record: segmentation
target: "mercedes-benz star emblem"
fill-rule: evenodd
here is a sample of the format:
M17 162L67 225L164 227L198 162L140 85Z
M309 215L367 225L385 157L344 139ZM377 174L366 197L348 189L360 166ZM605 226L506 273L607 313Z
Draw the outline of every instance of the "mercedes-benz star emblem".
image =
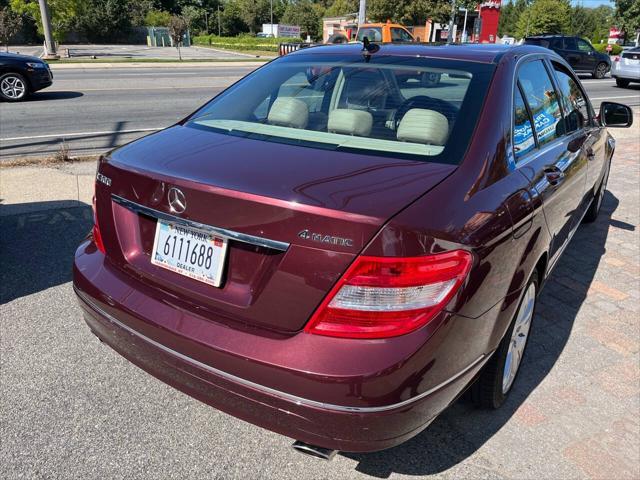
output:
M168 192L168 201L171 211L175 213L181 213L185 211L186 207L186 201L184 193L178 188L172 187Z

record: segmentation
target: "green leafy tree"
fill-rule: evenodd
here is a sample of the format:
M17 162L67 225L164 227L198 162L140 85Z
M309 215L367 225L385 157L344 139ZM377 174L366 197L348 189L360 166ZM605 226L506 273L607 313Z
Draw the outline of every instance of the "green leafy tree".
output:
M130 30L131 26L131 17L127 2L120 0L85 0L83 6L79 11L75 21L75 27L86 35L87 38L92 41L111 41L120 38Z
M526 10L528 4L528 0L517 0L502 4L498 29L498 35L501 37L505 35L512 37L516 36L517 26L518 21L523 12Z
M296 25L301 27L301 35L304 39L308 34L312 39L316 40L322 36L321 25L321 21L324 10L322 5L315 4L308 0L299 0L294 3L290 3L287 7L282 18L282 23L290 25Z
M246 26L251 34L254 34L262 30L262 23L269 23L270 19L270 5L269 0L236 0L240 9L240 16Z
M523 37L530 35L545 33L564 33L570 31L571 17L571 7L568 0L535 0L520 16L517 23L516 36Z
M22 20L21 16L12 11L7 5L0 10L0 41L5 44L7 53L9 50L9 42L13 36L17 34L20 30L22 25Z
M145 21L147 13L154 8L154 0L128 0L127 5L128 13L131 25L136 26L146 26L146 21Z
M335 0L328 7L325 13L326 17L331 17L344 16L342 15L357 13L359 8L359 0Z
M249 29L242 16L242 9L240 3L236 0L229 0L224 4L224 8L221 14L221 29L223 35L231 36L235 36L243 32L247 32Z
M83 0L47 0L51 18L51 24L53 32L53 36L56 42L61 42L67 33L75 24L77 17L83 6ZM38 33L43 36L43 29L38 0L10 0L10 6L14 12L30 17L36 22Z
M164 27L168 27L170 23L171 19L171 14L166 11L151 9L153 10L148 11L145 17L145 22L147 26Z
M617 27L622 29L626 33L628 37L633 37L637 30L640 29L640 0L616 0L615 3L616 7L615 12L615 19Z

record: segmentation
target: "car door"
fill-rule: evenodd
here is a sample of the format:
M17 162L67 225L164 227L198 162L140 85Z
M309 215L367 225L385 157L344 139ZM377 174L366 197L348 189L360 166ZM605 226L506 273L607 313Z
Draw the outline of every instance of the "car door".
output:
M582 62L579 50L578 49L575 37L563 37L563 43L562 56L569 64L574 71L581 71L581 62Z
M595 70L597 59L596 53L594 48L588 42L582 39L579 38L575 39L577 47L579 54L579 70L584 71L591 72Z
M551 60L551 65L558 90L561 96L566 119L565 124L567 128L566 134L575 137L573 141L575 145L579 144L588 161L587 166L585 201L582 207L585 212L592 193L599 187L604 171L606 161L605 132L596 121L593 108L585 92L576 76L560 62Z
M576 144L577 133L566 134L565 120L559 95L554 84L548 64L543 56L533 56L520 63L516 74L515 107L520 101L519 114L520 122L514 121L514 146L516 166L530 180L530 191L542 197L546 222L552 239L549 253L551 266L568 242L582 215L581 210L585 193L586 171L586 157L580 145ZM530 129L530 135L525 134Z

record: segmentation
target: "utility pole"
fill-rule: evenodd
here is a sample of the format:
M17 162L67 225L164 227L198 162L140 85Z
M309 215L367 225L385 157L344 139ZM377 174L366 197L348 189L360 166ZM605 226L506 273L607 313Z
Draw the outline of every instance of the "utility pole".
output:
M273 30L273 0L270 0L270 29L272 37L275 37Z
M59 55L57 55L55 41L54 43L52 32L48 7L46 0L39 0L39 4L43 26L43 30L45 38L45 50L44 59L59 59Z
M451 17L450 18L448 31L447 42L448 44L454 43L453 31L454 27L456 12L456 2L457 1L453 0L452 3Z
M366 0L360 0L359 4L358 21L358 26L359 26L366 23Z
M217 6L218 14L218 37L222 36L221 35L221 24L220 7L220 3L218 3L218 8Z

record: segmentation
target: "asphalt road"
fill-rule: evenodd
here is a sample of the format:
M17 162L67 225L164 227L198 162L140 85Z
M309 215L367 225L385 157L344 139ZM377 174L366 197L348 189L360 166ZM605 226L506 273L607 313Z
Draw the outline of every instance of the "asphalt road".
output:
M168 68L127 68L54 70L54 85L34 95L30 100L17 104L0 103L0 160L18 157L50 155L60 150L63 141L73 154L98 153L125 143L155 130L167 127L196 109L219 91L256 68L231 65L219 67ZM596 80L583 79L587 92L596 107L603 100L617 101L634 106L640 105L640 84L627 89L617 88L613 79Z
M152 131L167 127L186 116L220 91L255 68L231 65L227 67L159 68L60 69L54 71L54 84L47 89L36 93L28 101L12 104L0 103L0 142L1 146L0 159L13 157L49 155L59 150L63 140L74 154L101 152L125 143Z

